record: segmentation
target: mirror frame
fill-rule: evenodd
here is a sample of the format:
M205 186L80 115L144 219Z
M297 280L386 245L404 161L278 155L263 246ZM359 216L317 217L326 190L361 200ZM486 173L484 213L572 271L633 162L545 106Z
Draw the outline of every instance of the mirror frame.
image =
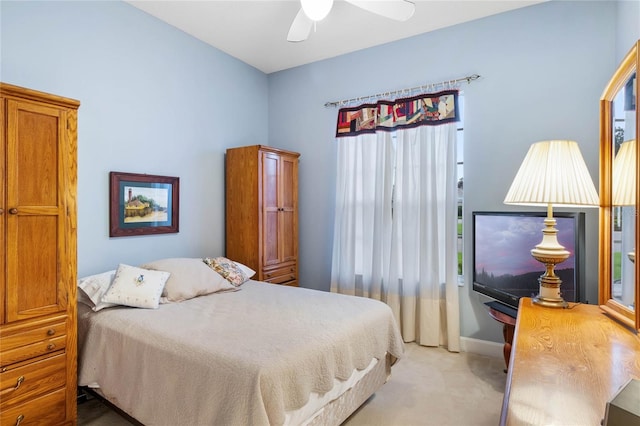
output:
M635 311L617 302L612 296L612 171L614 153L613 146L612 104L615 97L635 71L637 83L640 66L640 40L638 40L627 54L617 69L606 87L600 100L600 207L599 230L599 305L607 314L638 332L640 328L640 291L638 265L637 261L634 269L635 275ZM635 234L636 248L640 235L640 222L638 212L638 194L636 194L636 210L635 217L636 223ZM639 135L640 128L638 106L636 102L636 139ZM636 101L640 100L639 91L639 86L636 82ZM638 183L638 172L635 179ZM637 162L640 158L640 149L638 157Z

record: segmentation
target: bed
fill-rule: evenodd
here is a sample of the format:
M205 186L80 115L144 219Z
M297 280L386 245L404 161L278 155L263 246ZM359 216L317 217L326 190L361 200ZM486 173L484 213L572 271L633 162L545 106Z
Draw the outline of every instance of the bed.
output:
M181 300L167 300L167 288L162 293L164 300L152 310L111 304L98 309L86 300L86 296L79 290L78 318L79 352L79 386L86 386L144 425L225 425L340 424L389 378L391 365L403 355L403 342L390 308L382 302L364 298L283 286L245 279L240 283L211 292L190 297L193 291ZM170 289L193 285L193 279L186 283L184 274L172 273Z

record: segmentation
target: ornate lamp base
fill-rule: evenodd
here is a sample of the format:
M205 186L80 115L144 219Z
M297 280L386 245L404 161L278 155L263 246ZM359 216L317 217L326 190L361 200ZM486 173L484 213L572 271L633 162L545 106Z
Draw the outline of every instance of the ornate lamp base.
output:
M571 254L561 245L557 242L557 229L555 228L556 220L550 215L544 221L545 227L543 230L543 241L530 251L532 256L545 265L546 269L545 273L539 278L540 288L539 294L533 299L533 303L547 307L558 308L568 308L568 303L561 296L560 288L562 280L554 272L555 265L565 261Z
M563 298L555 299L556 298L551 299L542 297L538 295L532 299L533 303L543 306L547 307L556 308L568 308L568 304Z

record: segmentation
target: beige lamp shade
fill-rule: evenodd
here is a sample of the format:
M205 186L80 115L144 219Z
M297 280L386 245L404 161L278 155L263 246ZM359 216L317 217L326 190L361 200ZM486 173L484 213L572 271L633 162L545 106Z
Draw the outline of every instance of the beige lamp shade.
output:
M577 142L564 140L553 140L539 142L532 144L516 175L504 201L505 204L511 204L533 206L599 206L599 198L579 148Z
M612 204L618 206L627 206L636 204L636 179L637 157L636 139L623 142L614 159L613 166L612 189Z

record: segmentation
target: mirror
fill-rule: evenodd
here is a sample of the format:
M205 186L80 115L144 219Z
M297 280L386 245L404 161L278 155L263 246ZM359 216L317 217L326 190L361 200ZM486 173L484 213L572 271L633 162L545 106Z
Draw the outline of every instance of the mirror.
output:
M638 160L637 139L639 124L637 103L638 95L637 73L640 63L639 51L640 39L625 57L605 89L600 101L600 190L601 206L600 211L599 302L603 310L612 317L636 330L640 330L640 311L638 307L640 296L639 276L635 256L639 229L637 191L638 174L637 169Z

